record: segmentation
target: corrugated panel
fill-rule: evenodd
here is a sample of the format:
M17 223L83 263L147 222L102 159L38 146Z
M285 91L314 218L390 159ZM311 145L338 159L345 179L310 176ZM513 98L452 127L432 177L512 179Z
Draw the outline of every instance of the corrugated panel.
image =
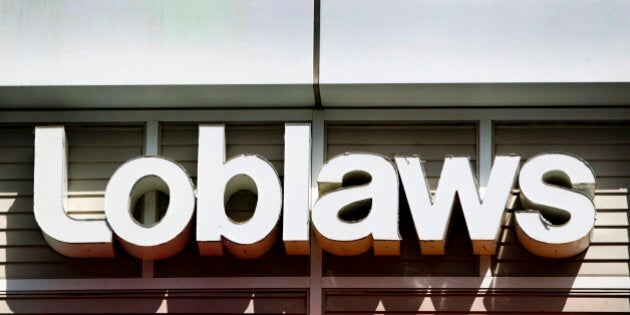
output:
M578 155L587 161L593 168L596 174L598 188L595 199L597 214L595 228L593 232L591 246L582 254L567 259L546 259L530 254L517 241L512 219L503 227L498 253L493 260L493 273L499 276L575 276L579 275L598 276L630 276L630 237L627 187L630 187L630 125L589 124L500 124L495 127L495 152L500 154L515 153L521 155L525 160L535 154L550 151L564 151ZM518 208L518 202L512 206Z
M468 155L475 168L477 159L476 126L471 124L424 124L420 125L404 124L347 124L343 125L337 124L328 125L326 136L327 140L327 157L331 158L345 152L370 152L379 153L392 158L396 155L405 155L418 154L424 162L424 168L431 187L435 188L446 155Z
M9 279L24 278L52 278L125 277L138 276L140 272L140 261L120 252L117 259L70 259L56 253L45 242L33 216L33 182L34 126L16 126L0 128L0 239L0 277ZM77 218L103 217L103 195L107 181L117 167L128 159L142 154L143 132L141 126L66 126L68 144L69 166L69 194L68 211Z
M284 125L226 125L227 157L248 153L253 153L261 155L271 162L280 175L283 176L284 134ZM196 183L197 169L198 137L198 130L199 126L196 124L166 125L161 129L161 150L160 154L171 158L182 164Z
M583 123L561 124L540 124L499 124L495 126L495 137L494 152L498 154L505 154L514 153L518 154L525 160L536 154L551 151L562 151L572 153L586 160L595 171L597 179L597 189L614 189L630 187L630 136L630 124L587 124Z
M450 154L469 155L474 166L477 157L476 126L471 124L425 124L421 125L401 124L343 124L332 124L327 127L327 157L330 158L345 152L356 151L380 153L392 158L396 155L418 154L426 161L424 165L431 187L435 189L445 156ZM401 186L399 213L400 231L402 238L400 256L382 257L374 256L371 252L357 257L342 257L328 254L324 254L324 274L330 276L476 276L478 272L478 258L474 255L459 204L455 209L450 228L445 256L431 256L421 255L417 238L405 196Z
M331 315L336 314L464 314L557 314L567 312L571 313L596 314L600 312L613 313L627 313L630 309L630 292L626 290L613 290L606 292L590 292L586 291L560 292L532 290L491 291L463 290L420 290L413 292L391 291L335 291L331 290L325 292L325 314Z
M308 275L308 256L286 256L282 242L278 241L276 245L266 254L262 257L254 260L244 260L236 259L228 254L222 257L201 257L198 253L196 243L192 242L183 252L172 258L155 262L155 276L160 277L190 277L213 276L299 276ZM227 158L246 153L262 155L273 164L281 178L283 173L284 145L284 126L280 124L261 125L226 125ZM197 164L198 124L164 125L161 130L161 155L172 158L183 165L196 182Z
M75 292L38 292L34 294L20 293L14 293L0 297L0 314L11 313L77 313L81 314L90 313L125 313L129 314L170 313L236 314L240 313L259 314L306 314L306 293L293 291L283 292L264 291L250 292L175 291L166 292L162 291L140 292L121 291L99 292L83 292L79 295Z

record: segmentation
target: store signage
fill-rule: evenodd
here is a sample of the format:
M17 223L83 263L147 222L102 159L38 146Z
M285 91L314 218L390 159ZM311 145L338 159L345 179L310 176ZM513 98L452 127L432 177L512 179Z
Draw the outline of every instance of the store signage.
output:
M589 245L595 218L594 196L595 176L588 164L576 156L557 152L540 154L529 159L520 167L520 156L496 156L485 190L478 186L468 157L446 156L436 191L430 192L420 156L397 156L392 160L374 153L347 153L332 158L323 165L317 179L318 198L311 207L311 166L310 124L286 124L283 186L274 167L263 157L256 155L240 155L227 160L224 125L200 125L199 130L197 185L196 190L187 171L175 161L159 156L141 156L126 162L117 169L108 182L104 198L105 220L78 220L68 216L64 206L67 184L67 151L64 127L36 127L35 134L34 210L36 220L50 246L60 253L70 257L114 257L114 236L124 249L135 257L152 260L164 259L179 253L193 237L192 224L196 224L196 241L201 255L216 256L227 252L239 258L256 258L268 251L279 236L280 225L287 255L306 255L310 253L310 223L319 245L328 252L339 255L358 255L373 249L374 255L399 255L401 238L398 229L399 189L404 190L423 255L443 255L454 202L459 199L475 255L492 255L496 253L501 226L506 217L506 205L514 188L520 188L519 199L523 210L515 210L514 217L517 237L525 248L536 255L553 258L569 257L585 250ZM141 196L156 189L169 194L169 203L165 216L155 224L145 225L134 220L131 209ZM252 191L257 197L254 215L245 222L235 222L226 215L226 201L235 193L244 190ZM370 210L361 219L348 220L343 213L367 206ZM192 221L196 210L196 223ZM518 175L518 187L514 186Z

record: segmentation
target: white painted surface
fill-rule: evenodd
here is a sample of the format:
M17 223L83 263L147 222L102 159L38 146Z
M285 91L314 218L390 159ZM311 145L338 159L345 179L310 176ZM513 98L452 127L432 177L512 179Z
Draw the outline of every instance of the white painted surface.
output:
M311 125L306 123L300 124L295 123L293 124L285 124L284 168L283 221L283 239L287 254L309 254L310 250L310 237L311 167Z
M108 85L257 84L312 84L313 3L308 1L187 1L11 1L0 1L0 85L8 86L37 85Z
M419 83L505 83L530 82L630 82L630 64L627 57L630 53L630 18L630 3L622 0L610 1L568 0L525 1L513 0L504 1L368 0L355 0L345 1L323 0L321 12L321 45L320 84Z

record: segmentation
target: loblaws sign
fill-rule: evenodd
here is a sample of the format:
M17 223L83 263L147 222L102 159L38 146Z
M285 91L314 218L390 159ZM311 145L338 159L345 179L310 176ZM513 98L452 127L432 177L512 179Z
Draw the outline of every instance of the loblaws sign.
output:
M308 255L310 251L310 223L319 245L328 252L339 255L358 255L373 249L374 255L399 255L401 238L398 227L399 189L404 190L420 245L421 253L427 255L443 255L454 202L459 199L475 255L495 255L507 203L513 188L520 188L519 198L524 210L514 211L516 234L522 245L533 254L553 258L569 257L585 250L589 245L596 214L594 204L595 175L588 164L576 156L555 152L540 154L529 159L519 168L521 157L496 155L485 191L481 195L468 157L449 156L445 158L437 190L431 194L420 156L396 156L393 161L379 154L354 152L336 156L323 165L317 177L318 198L311 208L311 124L285 124L284 173L283 186L274 167L263 157L256 155L242 155L226 160L225 129L223 125L199 125L197 191L186 170L172 159L156 156L141 156L128 161L118 168L107 183L104 199L105 220L77 220L68 216L64 208L67 183L65 129L59 126L35 127L34 215L47 241L58 253L72 257L114 257L114 234L123 248L135 257L151 260L165 259L179 253L192 237L192 218L196 210L196 240L200 254L210 256L223 255L225 251L239 258L256 258L268 251L276 241L280 223L286 252L291 255ZM164 218L150 226L136 222L130 209L143 194L155 190L167 192L170 199ZM241 190L252 191L257 197L254 215L246 222L234 222L227 216L225 205L230 196ZM369 213L359 221L344 220L341 214L355 207L372 203ZM563 218L563 224L554 224L543 217L541 211L548 216ZM343 186L344 182L358 177L364 179L362 184ZM518 187L514 186L518 175Z

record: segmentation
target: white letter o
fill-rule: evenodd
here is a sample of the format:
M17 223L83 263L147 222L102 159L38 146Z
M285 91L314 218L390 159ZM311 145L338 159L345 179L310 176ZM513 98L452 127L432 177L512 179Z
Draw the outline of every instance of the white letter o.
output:
M160 157L139 157L128 161L119 167L108 182L105 194L105 212L109 225L121 241L122 247L135 257L148 260L158 260L170 257L181 251L187 244L191 236L190 225L195 206L195 199L192 181L183 167L171 160ZM169 204L165 215L157 224L147 227L140 224L134 219L130 208L137 199L147 192L155 190L165 191L167 187L169 194ZM164 181L157 180L158 177Z

